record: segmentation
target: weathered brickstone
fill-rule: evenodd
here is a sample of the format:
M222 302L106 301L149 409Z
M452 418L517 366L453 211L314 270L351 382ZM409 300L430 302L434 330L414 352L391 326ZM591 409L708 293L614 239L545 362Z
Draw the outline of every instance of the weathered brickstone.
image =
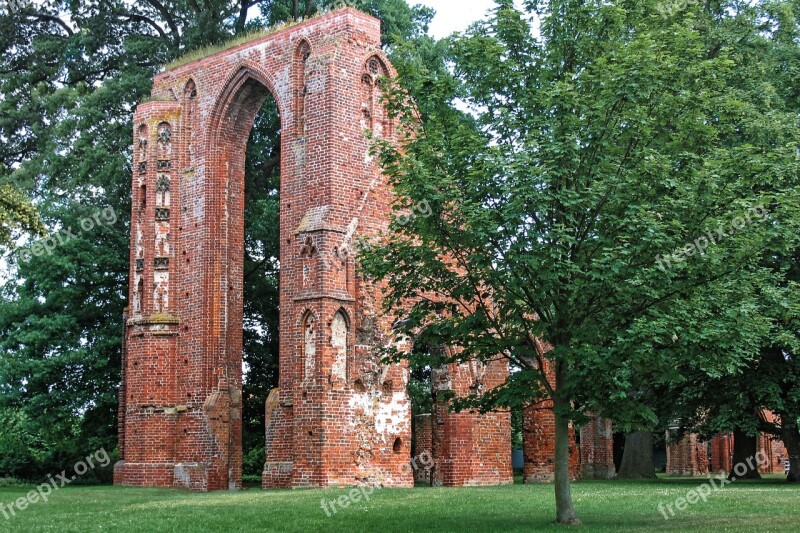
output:
M670 432L667 432L667 457L666 472L668 475L691 476L698 476L705 475L709 472L708 449L708 443L702 440L695 434L687 434L680 440L676 442L671 442L671 437Z
M733 442L733 433L722 433L714 436L711 440L711 470L716 473L721 472L730 472L732 464Z
M414 481L431 484L431 472L432 468L426 460L433 457L432 453L432 440L433 418L431 414L422 414L414 417L413 453L413 458L421 458L424 460L418 460L414 472Z
M581 454L580 461L581 479L610 479L616 476L616 471L613 454L613 428L610 420L595 416L588 423L581 427L580 434L580 446Z
M523 454L524 458L523 477L525 483L542 483L553 482L555 475L555 417L552 400L548 399L527 407L523 411ZM574 428L570 425L569 434L569 460L570 478L574 480L578 478L580 471L580 453L576 441ZM545 371L550 386L555 389L555 374L549 363ZM543 349L548 352L551 347L543 343Z
M682 440L676 443L668 444L667 453L667 474L676 475L692 476L705 475L710 471L714 473L723 472L729 472L737 465L733 465L733 456L735 441L733 433L720 433L712 437L709 443L701 441L697 435L689 434ZM760 460L758 464L760 474L769 473L782 474L785 470L784 462L788 459L788 454L782 440L761 432L756 439L756 452ZM764 419L770 422L774 421L775 415L768 411L764 411L763 415Z
M134 165L129 308L127 314L120 406L120 461L115 467L115 484L183 487L199 491L241 488L242 426L241 422L244 182L246 143L256 115L270 93L281 113L280 298L280 384L265 403L267 456L263 474L263 487L325 487L360 483L412 487L410 402L406 391L409 375L405 365L383 365L378 349L398 342L391 331L391 319L380 314L382 288L363 278L354 257L356 239L378 234L388 227L391 193L372 156L366 130L391 141L395 126L380 105L378 78L395 74L380 49L380 21L352 9L335 11L156 75L151 100L138 106L134 116ZM511 483L509 414L450 413L440 401L432 428L431 449L438 454L434 475L444 485ZM453 386L464 394L469 387L491 388L502 382L509 371L503 363L486 367L465 365L448 368Z
M768 459L759 463L759 473L778 473L783 474L785 471L785 461L787 461L789 456L783 441L765 433L761 433L758 438L757 442L757 446L759 453ZM778 417L769 411L763 411L763 417L768 422L775 422Z
M486 364L475 362L460 364L450 364L433 372L433 393L434 405L431 449L434 460L431 476L431 483L436 486L471 486L509 484L513 483L513 471L511 463L511 435L510 412L500 411L483 414L469 411L451 412L449 397L465 397L474 392L479 394L502 384L508 375L508 366L505 360L497 359Z

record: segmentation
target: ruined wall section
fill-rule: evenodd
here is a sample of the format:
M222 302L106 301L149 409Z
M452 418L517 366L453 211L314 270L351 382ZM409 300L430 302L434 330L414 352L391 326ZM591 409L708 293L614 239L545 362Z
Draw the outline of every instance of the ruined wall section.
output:
M451 398L483 393L505 382L508 372L507 360L499 358L484 364L476 361L459 364L452 363L435 370L432 375L433 389L432 437L431 444L434 465L431 472L431 483L436 486L471 486L513 484L513 472L511 462L511 429L510 412L505 410L486 413L468 411L454 412L450 410Z
M385 227L389 200L384 181L368 154L367 127L386 132L386 119L377 107L377 78L390 72L380 53L379 21L349 8L327 14L157 75L151 101L140 105L135 116L131 286L121 414L123 456L116 468L117 485L179 486L203 491L241 487L241 351L244 181L245 147L256 113L271 93L282 116L281 205L281 307L280 388L270 403L265 486L323 486L389 478L406 462L410 444L410 416L403 367L382 368L375 363L378 346L389 342L387 325L375 318L380 300L366 284L356 282L352 240ZM305 315L314 317L309 356L303 361ZM358 386L359 370L366 366L375 371ZM411 485L410 474L399 474L394 483Z
M523 454L524 458L523 479L525 483L533 483L552 482L555 477L555 417L552 400L548 398L529 406L523 410ZM570 479L576 480L580 473L580 463L581 455L577 445L574 427L570 424L569 431L569 465ZM551 387L555 388L555 374L550 363L546 360L545 373ZM547 352L551 349L547 344L542 343L542 349Z
M616 469L613 454L613 429L611 421L595 415L591 420L580 429L580 478L585 479L610 479L616 476Z
M350 8L334 11L159 74L154 81L151 101L139 105L135 115L130 311L127 324L121 405L121 459L115 470L115 484L186 487L197 491L241 488L242 432L242 345L245 149L254 119L266 98L273 96L281 114L280 301L280 383L265 405L267 424L263 487L318 487L359 484L410 486L411 406L406 390L409 377L406 366L383 364L380 349L392 345L408 351L408 342L394 337L391 318L381 315L381 288L364 279L356 259L356 242L387 229L392 195L370 152L370 136L393 140L395 125L381 106L380 79L395 74L380 49L380 23L375 19ZM445 484L489 484L511 482L509 413L452 413L440 409L445 446L440 467ZM469 387L492 387L504 380L508 370L503 362L481 368L451 368L454 387L465 394Z
M708 443L702 440L697 434L688 434L678 441L674 443L669 430L667 433L667 459L666 472L668 475L685 476L699 476L709 474Z

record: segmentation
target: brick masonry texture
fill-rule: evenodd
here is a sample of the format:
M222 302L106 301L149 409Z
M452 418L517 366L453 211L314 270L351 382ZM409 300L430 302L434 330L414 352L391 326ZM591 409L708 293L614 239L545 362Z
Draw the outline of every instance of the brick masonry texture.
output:
M413 457L416 458L432 456L432 425L433 419L431 414L422 414L414 417L413 452ZM433 469L422 461L418 461L417 467L414 471L414 476L415 482L431 483L431 470Z
M696 434L688 434L680 441L670 443L671 432L667 432L667 460L666 473L670 475L691 476L700 476L708 473L729 472L736 466L732 462L735 443L733 433L722 433L713 436L709 442L702 441ZM756 445L759 457L763 456L767 459L759 462L759 472L780 474L784 472L784 463L788 458L788 454L782 441L768 434L762 433L757 436ZM763 418L770 422L774 421L775 415L768 411L763 411Z
M687 476L699 476L709 474L708 447L707 442L701 440L699 436L695 434L690 434L686 435L680 440L676 442L670 442L673 440L669 431L667 434L667 456L666 473L670 475Z
M524 409L523 414L523 454L524 458L523 477L525 483L532 483L553 482L555 475L555 415L552 401L548 399ZM570 427L570 453L569 458L570 478L576 480L580 474L580 464L581 456L576 441L574 428ZM549 364L544 370L551 387L555 388L555 373ZM544 345L545 350L549 351L552 347Z
M352 9L338 10L157 75L153 83L152 100L138 106L134 116L134 161L129 308L127 312L119 412L121 460L115 466L116 485L182 487L200 491L241 488L241 430L244 172L246 143L256 115L270 93L281 113L280 302L280 383L265 405L267 457L262 478L265 488L366 484L409 487L415 483L410 469L411 417L406 367L381 364L379 349L395 342L389 317L379 315L382 289L361 276L352 246L359 237L375 235L387 228L392 196L370 153L366 131L391 140L395 126L382 109L377 79L395 74L380 49L380 21ZM445 485L511 483L509 414L448 413L442 404L437 412L437 481ZM454 387L465 393L470 386L491 387L503 381L508 370L504 364L478 368L462 365L446 370Z
M511 464L511 432L510 411L481 414L472 412L452 412L449 408L449 396L464 397L474 392L479 394L502 384L508 375L508 366L505 360L497 359L485 364L474 362L463 364L451 364L432 372L433 390L433 402L431 447L434 463L431 473L431 483L435 486L471 486L513 484L513 472Z
M595 416L580 429L580 477L584 479L611 479L616 475L616 471L613 454L613 433L612 424L610 420Z

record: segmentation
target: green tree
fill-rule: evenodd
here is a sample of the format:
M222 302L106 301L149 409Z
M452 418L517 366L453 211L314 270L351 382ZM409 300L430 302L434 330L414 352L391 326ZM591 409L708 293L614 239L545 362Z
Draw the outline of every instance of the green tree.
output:
M773 220L773 228L763 246L760 263L773 276L767 276L758 290L760 314L769 317L771 326L758 355L732 375L710 380L690 378L671 389L659 391L661 396L677 399L664 414L671 420L679 419L687 430L698 432L707 437L719 432L736 432L735 442L747 442L745 447L735 446L734 466L754 453L756 434L764 431L784 440L791 460L790 481L800 481L800 435L796 426L800 415L800 374L798 324L800 312L800 249L796 224L790 223L791 217L781 215ZM796 81L800 66L800 49L797 45L800 34L798 3L768 2L763 5L769 24L769 39L755 38L732 26L729 33L738 33L741 44L737 49L751 70L765 73L770 83L761 83L759 77L745 70L738 80L733 80L739 90L758 94L765 90L770 106L767 112L773 119L783 114L788 120L777 128L797 128L790 117L800 109ZM779 193L783 187L800 188L800 172L789 166L786 179L753 181L753 191L759 193ZM790 213L800 210L795 198L784 196L781 210ZM778 421L769 421L762 415L765 409L779 415ZM729 20L728 25L735 25L736 20ZM745 475L758 475L756 470Z
M379 145L380 160L397 194L397 209L406 216L395 218L385 239L365 248L360 257L370 274L387 282L386 311L400 316L399 333L421 334L430 345L454 345L454 356L431 364L506 357L514 369L504 385L486 394L457 401L455 407L517 407L544 397L552 399L556 418L555 487L557 523L578 523L570 492L568 470L569 422L599 412L629 430L655 425L660 415L645 391L696 376L729 375L756 354L770 328L770 318L762 313L757 290L781 275L760 265L761 252L773 234L798 227L797 190L790 181L798 172L798 116L773 89L768 65L774 58L755 45L775 38L762 25L771 17L762 7L723 3L712 8L693 4L672 18L659 16L656 2L551 1L545 4L526 2L526 12L517 11L510 0L500 0L492 18L451 39L448 54L452 77L412 62L398 65L406 92L395 86L387 91L389 107L400 117L406 134L399 147ZM554 369L555 382L547 381L546 367ZM415 357L389 351L390 358Z
M763 285L759 293L764 301L763 313L771 318L772 328L757 356L733 375L710 379L688 379L663 393L676 399L670 413L680 422L684 430L698 433L707 439L720 432L734 432L734 455L732 466L743 463L757 452L756 438L759 433L766 433L784 441L791 462L788 480L792 482L800 481L800 435L797 422L800 418L800 363L797 358L800 342L797 334L800 315L800 291L796 265L788 269L783 283L773 286ZM736 478L759 477L758 468L749 468L744 474L737 474ZM779 416L774 420L765 416L766 410Z

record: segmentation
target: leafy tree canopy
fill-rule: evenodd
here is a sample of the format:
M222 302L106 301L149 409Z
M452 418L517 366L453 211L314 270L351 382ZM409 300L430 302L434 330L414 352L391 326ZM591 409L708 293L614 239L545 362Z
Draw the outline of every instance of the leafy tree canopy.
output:
M381 162L397 192L397 216L386 239L361 254L368 271L388 282L387 310L402 316L399 332L423 337L430 345L456 345L452 358L429 361L430 365L505 357L513 367L507 383L491 392L459 403L488 409L552 398L556 413L556 497L558 522L576 522L568 487L568 423L590 412L604 414L626 427L650 426L659 420L653 389L699 376L714 378L736 373L756 355L775 327L769 304L759 293L785 284L785 269L768 268L760 261L766 252L796 247L800 207L796 89L787 82L785 68L796 68L797 43L781 33L796 34L797 20L791 2L691 4L672 16L661 16L656 1L573 1L527 2L521 13L510 0L499 0L492 18L449 40L447 69L425 69L413 60L399 66L402 86L389 91L388 103L404 124L406 136L400 147L380 145Z

